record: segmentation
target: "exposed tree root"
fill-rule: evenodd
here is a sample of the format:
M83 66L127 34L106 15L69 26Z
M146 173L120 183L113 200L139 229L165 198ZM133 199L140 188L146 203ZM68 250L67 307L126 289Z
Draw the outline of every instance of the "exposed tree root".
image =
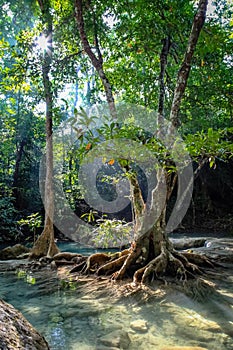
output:
M213 268L217 266L217 264L209 259L205 256L203 255L197 254L190 252L184 252L181 254L189 260L189 262L190 262L200 266L204 266L208 267Z
M201 280L198 276L202 275L204 268L214 268L215 264L206 257L202 255L195 254L191 252L178 252L172 248L168 249L165 243L161 245L161 251L159 255L151 259L147 257L146 261L142 250L138 247L132 247L121 252L113 254L96 253L87 258L81 258L77 259L76 266L69 272L81 272L81 274L93 274L99 276L111 276L111 280L121 280L126 277L130 276L133 280L133 285L146 285L156 280L163 281L165 285L173 279L177 283L184 285L190 280ZM204 284L199 282L197 282L195 288Z
M122 266L122 262L123 264L126 259L127 259L127 255L124 255L114 260L109 262L102 266L96 271L97 275L101 275L105 274L108 275L114 273L116 270L117 269Z

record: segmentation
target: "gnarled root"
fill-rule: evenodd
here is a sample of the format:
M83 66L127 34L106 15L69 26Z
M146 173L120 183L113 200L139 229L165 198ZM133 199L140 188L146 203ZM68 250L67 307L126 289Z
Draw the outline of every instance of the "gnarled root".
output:
M121 267L124 262L127 258L127 255L124 255L120 257L119 258L109 262L100 267L97 271L97 275L101 275L105 274L108 275L114 273L117 269Z
M187 258L189 262L195 264L199 266L206 266L212 268L216 267L214 266L219 266L219 265L212 261L208 258L206 256L190 252L182 252L182 255Z
M94 273L98 268L106 263L111 259L110 255L102 253L97 253L88 257L86 264L86 266L85 273L87 274L91 272Z
M130 251L129 249L126 249L121 252L119 252L112 254L97 253L92 255L87 258L85 270L84 272L85 274L98 272L97 273L98 275L103 274L110 274L109 269L113 272L122 265L124 261L127 257L128 256Z
M174 251L170 251L165 248L162 248L161 254L151 261L144 267L135 272L134 277L134 282L136 283L140 282L145 283L149 281L151 277L161 278L161 276L173 276L179 281L186 282L190 278L195 278L195 274L201 274L201 271L198 266L194 264L189 261L188 257L187 257L181 253Z
M162 250L161 254L151 261L145 266L141 268L134 273L133 282L136 283L140 283L138 282L144 283L148 280L152 273L158 276L158 274L164 273L166 269L167 263L167 255L164 248Z
M120 280L124 277L127 270L128 269L134 264L140 255L141 253L141 249L135 246L134 249L131 250L123 264L120 270L114 274L113 278L116 280Z
M149 256L146 261L141 248L136 246L117 253L111 254L97 253L83 259L79 258L78 264L69 272L80 271L85 274L89 273L99 275L111 275L111 278L115 280L120 280L127 275L133 276L133 280L134 284L146 284L154 279L159 280L163 280L166 285L167 283L167 279L171 277L184 284L190 279L194 280L196 276L202 274L202 269L204 266L213 268L214 264L209 259L204 256L192 253L193 252L179 252L167 246L165 242L160 246L161 250L160 254L149 261Z

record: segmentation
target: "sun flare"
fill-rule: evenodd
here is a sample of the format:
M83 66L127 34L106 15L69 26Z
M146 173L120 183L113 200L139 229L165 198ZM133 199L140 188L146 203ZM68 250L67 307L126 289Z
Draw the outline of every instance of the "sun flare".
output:
M47 51L45 52L51 53L51 39L50 35L46 37L44 34L41 34L36 40L36 44L38 48L42 51Z

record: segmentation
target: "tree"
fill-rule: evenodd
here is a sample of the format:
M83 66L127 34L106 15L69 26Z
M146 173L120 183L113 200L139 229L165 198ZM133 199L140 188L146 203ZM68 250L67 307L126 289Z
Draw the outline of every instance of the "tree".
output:
M39 147L43 138L43 130L40 123L41 119L33 116L33 111L35 96L35 90L31 91L26 75L28 44L34 20L34 6L15 2L6 3L0 2L2 14L0 22L1 31L0 38L1 55L0 53L1 67L0 71L1 81L0 89L1 93L0 109L1 111L0 123L1 127L1 142L0 146L1 162L0 181L1 203L2 214L1 221L3 223L1 238L5 240L17 239L22 239L23 235L16 227L17 220L23 213L27 213L35 207L37 211L41 208L41 204L38 188L31 185L37 182L37 172L40 153ZM26 25L31 30L25 30Z
M148 281L152 275L158 276L169 274L174 275L185 282L188 277L194 277L194 274L201 271L195 263L204 263L211 265L208 260L200 256L190 253L179 253L175 251L167 235L165 224L166 206L174 187L176 179L176 175L169 173L168 168L167 159L165 165L165 178L159 175L159 171L157 176L158 184L165 181L168 188L167 198L165 204L159 217L151 228L147 228L149 217L156 212L156 191L152 191L152 200L148 215L137 178L136 174L130 168L129 162L123 166L128 173L132 191L135 220L136 240L132 243L131 248L125 250L118 255L114 255L106 258L104 264L99 262L99 255L97 254L90 257L87 261L86 272L92 271L97 264L97 274L113 273L113 278L118 280L123 278L127 274L133 275L133 279L135 283L140 282L144 283ZM194 18L186 50L177 77L177 82L174 92L170 115L171 125L167 131L172 134L174 128L179 125L179 110L190 72L192 59L201 30L204 24L208 0L200 0L198 6L196 14ZM161 56L159 115L164 115L164 74L167 61L167 57L170 45L169 38L165 38ZM84 27L83 16L81 11L82 5L82 1L76 1L79 27L80 37L85 37L85 43L83 39L83 47L90 57L91 53ZM190 185L188 182L187 191Z
M53 93L49 75L50 73L52 58L52 28L53 22L49 0L38 0L44 24L44 30L43 35L48 41L49 46L45 51L42 64L42 69L44 92L44 97L46 104L46 171L44 191L45 219L44 228L42 233L33 246L30 256L31 259L38 258L42 256L47 256L51 257L60 251L59 250L55 243L54 236L53 218L54 212L54 201L53 178L53 142L52 135L53 129L52 125L53 117Z
M87 38L86 32L84 27L83 12L83 0L76 0L75 2L76 16L80 37L82 44L84 50L89 57L101 80L104 87L105 92L111 115L114 120L116 116L116 112L114 99L111 86L103 68L103 58L100 50L97 33L96 32L96 28L94 34L95 38L95 48L97 52L96 56L93 51ZM95 18L93 13L94 26L96 27ZM89 4L90 8L91 8L91 3Z

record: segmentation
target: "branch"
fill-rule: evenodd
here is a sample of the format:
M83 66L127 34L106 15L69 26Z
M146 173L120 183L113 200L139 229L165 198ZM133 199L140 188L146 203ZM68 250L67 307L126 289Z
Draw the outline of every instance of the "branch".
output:
M82 0L75 0L76 19L77 21L80 37L83 47L84 50L90 58L93 65L97 71L102 68L101 62L100 61L95 55L92 50L88 40L87 37L85 29L83 15L82 5Z
M76 52L64 57L64 58L59 60L55 60L55 63L58 64L62 64L66 61L73 57L81 55L83 52L83 50L79 50L81 51Z
M100 50L98 37L97 28L95 13L93 13L94 27L94 35L95 47L97 51L98 54L98 58L102 65L103 63L103 58Z

